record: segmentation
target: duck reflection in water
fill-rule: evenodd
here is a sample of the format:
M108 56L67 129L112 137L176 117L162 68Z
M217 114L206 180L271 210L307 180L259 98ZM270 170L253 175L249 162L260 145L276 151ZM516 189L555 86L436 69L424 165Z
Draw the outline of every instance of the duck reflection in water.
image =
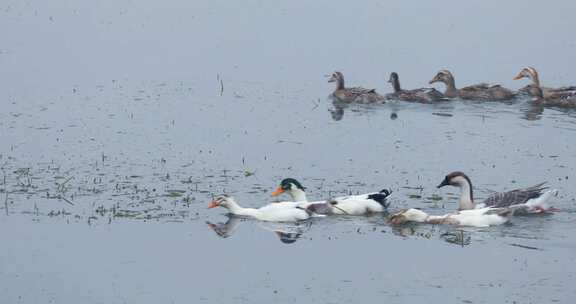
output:
M333 99L332 103L332 107L329 107L328 110L331 116L331 117L334 121L338 121L342 120L346 109L350 107L350 104L344 103L336 99ZM392 120L398 119L398 115L396 110L395 110L391 113L390 118ZM353 108L352 111L354 111L358 108ZM365 109L370 109L367 105Z
M335 99L334 99L332 103L333 107L331 107L327 110L329 111L331 116L334 121L341 121L344 115L344 110L347 106L347 105Z
M520 109L522 113L523 114L521 118L530 121L536 121L541 119L544 111L544 107L543 106L538 104L529 103L524 105L520 108Z
M272 232L283 244L291 244L297 241L303 234L305 232L309 230L312 224L311 222L303 223L290 223L256 222L259 227L263 229ZM206 222L209 228L213 230L220 238L227 238L233 235L242 222L248 222L255 223L255 221L227 214L228 218L225 223L218 223Z

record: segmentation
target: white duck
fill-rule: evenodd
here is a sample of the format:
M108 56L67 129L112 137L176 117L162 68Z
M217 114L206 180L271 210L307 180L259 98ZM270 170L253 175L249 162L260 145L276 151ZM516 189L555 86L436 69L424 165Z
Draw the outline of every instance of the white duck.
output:
M548 200L553 196L557 195L558 190L550 190L544 191L548 187L543 187L544 183L525 188L517 189L506 192L495 193L485 199L482 203L476 204L473 197L473 188L469 177L461 172L457 171L449 174L444 179L436 188L440 188L449 185L461 188L461 193L458 210L469 210L490 207L499 208L503 207L526 206L522 211L528 213L541 213L556 210L548 205Z
M272 203L259 208L245 208L240 206L232 197L225 195L220 195L210 202L208 206L209 209L217 207L222 207L228 209L230 213L235 215L252 217L262 221L281 222L294 222L309 219L314 213L302 207L297 204L288 202L284 204L282 203Z
M385 199L392 193L385 189L379 192L348 196L338 197L326 200L327 201L308 202L304 187L296 180L292 178L287 178L283 180L279 186L272 194L272 196L277 196L285 192L289 194L294 202L299 203L303 207L318 214L358 215L382 212L386 211L389 204Z
M389 222L394 225L398 225L408 222L414 222L432 224L441 224L476 227L486 227L504 224L508 221L510 216L511 216L519 209L523 209L528 207L517 206L519 207L501 208L485 208L470 210L463 210L456 213L440 215L430 215L419 209L414 209L414 208L402 210L394 214L389 217Z

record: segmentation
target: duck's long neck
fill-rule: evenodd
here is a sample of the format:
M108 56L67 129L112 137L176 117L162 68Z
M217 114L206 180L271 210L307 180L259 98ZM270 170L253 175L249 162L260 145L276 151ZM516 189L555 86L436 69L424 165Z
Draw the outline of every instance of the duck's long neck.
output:
M305 191L301 189L297 188L297 189L290 190L289 194L294 202L306 202L308 201L307 198Z
M465 180L467 181L460 184L461 194L459 201L459 205L458 210L467 210L474 209L475 205L473 199L473 191L471 182L467 179Z
M336 81L336 90L341 90L345 88L345 85L343 77L339 77Z
M444 82L446 86L446 91L445 89L444 95L447 97L456 97L460 94L458 94L458 90L455 86L455 82L454 78L450 77Z
M392 85L395 93L397 93L401 91L401 88L400 83L398 79L393 79L392 81Z
M253 208L246 208L242 207L235 202L233 201L229 201L228 204L228 209L231 213L235 215L246 216L255 216L258 212L258 210Z
M536 73L531 73L530 76L531 80L532 78L533 85L538 86L536 87L540 87L540 83L538 74Z

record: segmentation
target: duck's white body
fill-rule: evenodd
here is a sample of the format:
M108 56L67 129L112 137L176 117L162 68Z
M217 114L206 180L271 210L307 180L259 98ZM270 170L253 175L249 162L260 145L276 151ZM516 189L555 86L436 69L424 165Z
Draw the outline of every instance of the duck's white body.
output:
M218 196L209 206L210 209L218 206L226 208L234 215L252 217L261 221L282 222L292 222L310 219L311 213L304 209L299 207L299 204L295 204L291 202L283 203L272 203L259 208L245 208L240 206L233 198L225 196Z
M435 215L430 215L421 210L412 208L398 212L390 217L390 222L394 224L401 224L407 222L415 222L431 224L445 224L462 226L481 227L486 227L504 224L508 221L510 215L514 212L514 208L485 208L470 210L463 210L453 214Z
M381 204L374 200L369 198L372 195L376 195L380 194L376 192L374 193L370 193L358 195L337 197L328 201L332 205L334 214L343 215L363 215L373 213L383 212L387 209Z
M376 192L364 194L338 197L323 201L317 201L309 202L305 192L298 182L298 186L293 184L289 184L285 186L286 190L281 187L275 191L273 195L277 195L284 192L288 192L294 202L284 202L279 204L295 204L303 208L315 210L314 206L323 206L325 210L328 210L327 214L348 215L362 215L386 211L387 205L385 201L386 197L391 193L388 191Z
M492 208L477 208L479 209L467 210L462 210L457 213L453 214L448 214L447 216L452 219L456 220L460 226L485 227L500 225L505 223L510 219L507 217L499 214L496 209Z

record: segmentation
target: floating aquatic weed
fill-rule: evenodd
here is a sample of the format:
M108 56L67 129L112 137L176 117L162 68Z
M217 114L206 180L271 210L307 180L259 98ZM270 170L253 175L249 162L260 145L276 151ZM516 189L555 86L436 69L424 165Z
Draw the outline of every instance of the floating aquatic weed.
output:
M440 116L445 117L452 117L453 115L454 114L447 113L437 112L433 112L432 115Z
M526 249L533 250L537 250L542 251L543 249L536 247L529 246L515 243L511 243L508 245L512 246Z
M186 190L177 190L173 189L175 190L167 190L167 193L163 196L170 197L182 197L186 192Z
M471 237L467 234L463 233L465 232L461 230L454 232L446 232L440 235L440 238L449 243L450 243L462 246L470 245L471 241Z
M443 200L443 197L440 196L436 194L431 195L433 196L427 197L426 198L426 199L434 201L438 201Z
M66 211L67 210L60 210L56 211L52 210L47 215L47 216L52 217L58 216L62 215L63 216L71 215L71 213Z
M408 194L408 197L412 199L421 199L422 197L421 195L417 194Z
M116 210L115 214L114 212L114 217L120 217L131 218L136 217L142 214L143 212L141 211L133 210L119 209L121 210Z

